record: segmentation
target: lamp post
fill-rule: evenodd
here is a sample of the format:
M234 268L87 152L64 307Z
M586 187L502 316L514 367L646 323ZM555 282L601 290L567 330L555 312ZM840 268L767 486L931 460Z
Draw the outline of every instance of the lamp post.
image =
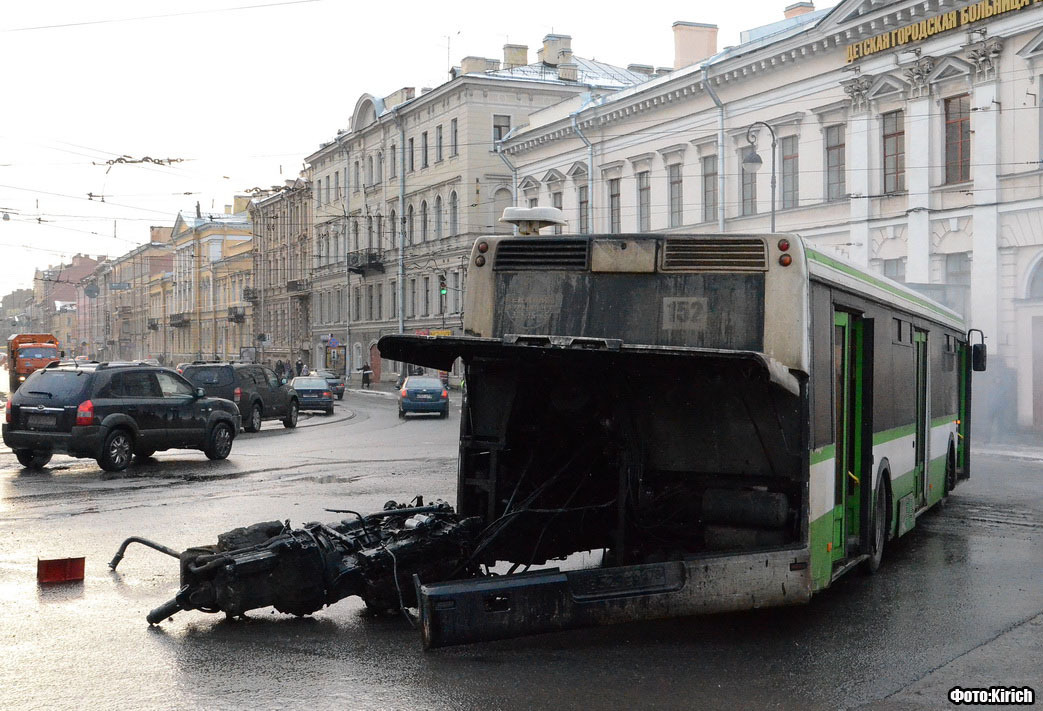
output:
M754 130L757 126L762 126L768 129L771 136L771 206L770 231L775 234L776 228L776 158L777 138L772 126L762 121L756 121L748 127L746 138L751 148L743 158L742 164L744 169L754 174L764 165L761 157L756 151L756 136Z

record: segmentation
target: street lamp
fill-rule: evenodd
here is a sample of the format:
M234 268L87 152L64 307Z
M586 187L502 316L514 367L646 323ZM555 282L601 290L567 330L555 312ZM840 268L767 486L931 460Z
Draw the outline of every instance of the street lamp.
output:
M770 125L762 121L756 121L748 127L746 138L751 148L745 154L742 161L743 169L755 174L763 165L762 157L756 152L756 136L754 129L758 126L765 126L771 135L771 210L770 231L775 234L776 228L776 156L777 139L775 133Z

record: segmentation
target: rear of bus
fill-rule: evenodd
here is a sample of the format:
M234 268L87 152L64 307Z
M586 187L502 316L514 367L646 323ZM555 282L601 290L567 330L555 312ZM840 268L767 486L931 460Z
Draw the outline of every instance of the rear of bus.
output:
M556 570L421 587L426 642L435 645L618 620L670 616L804 602L811 592L807 535L808 485L807 471L808 276L800 240L783 236L642 235L486 237L475 243L468 272L465 338L385 337L380 345L384 357L447 370L457 356L464 360L468 387L461 425L458 507L461 514L480 517L485 531L475 555L488 564L506 560L514 572L563 558L588 568L566 573Z

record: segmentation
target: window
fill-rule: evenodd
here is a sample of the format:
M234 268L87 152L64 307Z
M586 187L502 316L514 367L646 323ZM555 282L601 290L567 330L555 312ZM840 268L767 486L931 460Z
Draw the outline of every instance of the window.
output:
M669 193L669 223L670 227L676 227L683 224L682 203L683 198L682 167L680 163L667 166L668 173Z
M493 115L493 140L494 142L502 140L510 131L511 125L511 117L508 115Z
M331 257L333 262L339 261L340 249L340 242L339 231L333 235Z
M389 282L390 304L391 307L390 312L391 316L397 315L398 307L398 297L397 282L393 280Z
M388 230L389 234L389 243L392 249L398 245L398 232L400 228L397 222L397 216L396 211L392 210L389 219L389 226Z
M357 321L361 320L361 292L360 287L353 287L353 320Z
M353 168L353 181L354 191L358 192L360 184L360 162L355 160Z
M368 215L366 219L367 241L367 249L372 249L374 245L374 230L373 217Z
M384 243L383 236L383 215L378 214L375 219L375 223L376 245L378 249L383 247Z
M965 94L945 100L945 139L946 143L945 158L945 183L951 183L969 181L970 155L970 147L969 96Z
M588 185L581 185L577 191L577 196L579 212L579 231L582 235L590 232L589 219L589 208Z
M407 209L407 223L406 227L408 244L411 245L414 243L414 238L415 234L414 229L414 210L412 205L409 205Z
M637 186L638 230L643 232L650 230L650 175L648 171L643 171L636 174Z
M374 183L374 157L371 155L367 157L366 178L366 185L369 186Z
M827 200L839 200L846 197L846 160L845 127L841 125L827 127L825 136L826 144L827 186Z
M415 169L415 161L414 142L414 138L408 138L408 170L412 173Z
M423 279L423 289L422 300L423 310L422 315L427 316L431 314L430 293L431 291L430 286L430 277L425 276Z
M409 317L414 317L416 313L416 278L409 280L409 288L407 305Z
M422 201L420 209L420 220L421 242L426 242L428 239L428 205L426 201Z
M533 198L528 198L527 202L527 206L531 208L538 207L538 197L531 197Z
M321 203L321 179L314 180L314 199L317 203Z
M901 258L895 259L887 259L883 260L883 268L884 276L893 280L904 283L906 279L905 272L905 259Z
M755 215L757 212L756 173L745 168L744 161L746 156L755 151L754 145L743 148L740 154L741 206L741 216Z
M457 234L459 230L458 221L458 199L457 194L455 191L450 194L449 221L449 233L451 237Z
M788 136L782 138L779 143L781 155L782 207L784 209L797 207L799 203L799 175L798 136Z
M618 234L621 230L620 178L615 178L608 181L609 203L609 232Z
M334 173L334 199L340 199L341 195L340 190L340 174L339 170Z
M374 286L371 284L366 286L366 313L367 319L372 321L374 318Z
M703 221L709 222L717 219L718 175L718 159L716 155L702 157L703 193Z
M436 151L435 158L436 162L441 162L443 159L443 127L440 123L436 128Z
M395 144L391 144L390 153L391 158L389 168L389 178L395 178L397 174L397 165L398 159L397 152L397 148Z
M380 184L383 180L383 153L377 153L376 172L376 182Z
M899 110L883 114L883 146L884 168L884 193L905 191L905 177L904 112Z
M357 220L354 220L352 224L353 236L353 250L357 252L360 248L359 235L359 224Z
M453 313L460 313L461 286L461 275L459 271L454 271L452 277L453 289L452 293L453 301Z
M439 239L443 237L442 208L442 201L441 196L436 196L433 217L435 239Z
M382 311L383 293L383 286L382 284L377 287L376 292L375 318L380 321L383 317Z
M428 135L428 131L423 131L421 137L421 167L425 168L429 166Z
M450 123L450 155L454 156L458 155L458 122L456 118L453 118Z
M330 176L326 174L325 179L325 198L324 202L329 204L330 200Z
M950 253L945 255L945 283L953 285L969 285L971 282L971 252L960 252L958 253Z
M560 210L563 205L563 196L560 191L551 193L552 202L552 206ZM563 233L563 226L559 224L554 226L553 233L559 235Z

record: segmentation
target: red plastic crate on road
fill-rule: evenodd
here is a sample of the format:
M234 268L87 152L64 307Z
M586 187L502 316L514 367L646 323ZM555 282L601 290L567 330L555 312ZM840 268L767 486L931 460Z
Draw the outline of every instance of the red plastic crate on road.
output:
M73 557L75 558L52 559L37 559L37 575L38 583L53 583L79 581L84 580L85 557Z

